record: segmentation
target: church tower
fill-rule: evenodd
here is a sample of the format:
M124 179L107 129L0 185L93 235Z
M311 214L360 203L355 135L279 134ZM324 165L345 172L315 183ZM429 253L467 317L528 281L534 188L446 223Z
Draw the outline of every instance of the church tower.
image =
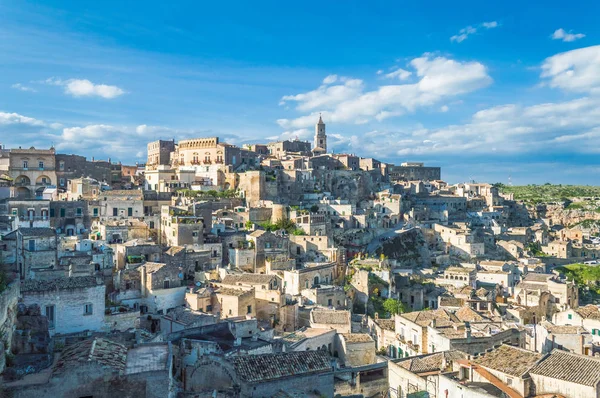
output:
M313 153L318 154L322 154L327 153L327 144L326 127L320 115L318 123L315 126L314 146Z

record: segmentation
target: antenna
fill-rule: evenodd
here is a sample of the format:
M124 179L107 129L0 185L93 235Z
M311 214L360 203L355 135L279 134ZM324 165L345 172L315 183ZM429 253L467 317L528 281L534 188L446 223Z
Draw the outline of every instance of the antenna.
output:
M508 180L508 186L512 186L512 178L510 174L509 173Z

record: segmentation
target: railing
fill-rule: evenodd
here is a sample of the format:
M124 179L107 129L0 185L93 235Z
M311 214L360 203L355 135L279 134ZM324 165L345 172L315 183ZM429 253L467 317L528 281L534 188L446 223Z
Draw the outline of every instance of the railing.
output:
M13 170L18 171L53 171L57 168L53 167L12 167L9 169Z
M21 187L26 187L31 185L31 182L29 181L19 181L14 183L14 186Z

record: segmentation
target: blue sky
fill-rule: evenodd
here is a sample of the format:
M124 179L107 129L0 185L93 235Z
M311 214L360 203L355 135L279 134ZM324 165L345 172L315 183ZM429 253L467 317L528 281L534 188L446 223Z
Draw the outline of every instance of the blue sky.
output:
M145 160L145 144L153 139L216 136L238 145L284 138L310 139L319 113L324 113L332 150L374 157L388 162L419 161L443 167L442 177L451 182L470 180L522 183L600 183L600 146L600 28L597 23L600 4L592 1L574 2L565 7L564 2L462 2L459 6L446 2L302 2L143 2L103 1L99 2L3 0L0 4L0 141L9 147L55 145L60 152L115 159L128 163Z

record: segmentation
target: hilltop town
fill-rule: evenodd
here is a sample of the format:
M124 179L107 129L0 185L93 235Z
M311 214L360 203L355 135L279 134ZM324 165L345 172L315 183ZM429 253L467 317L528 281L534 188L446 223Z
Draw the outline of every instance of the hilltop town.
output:
M146 163L131 165L57 152L54 148L0 148L0 395L18 398L41 397L475 397L600 397L600 228L600 199L588 190L555 191L541 187L520 190L499 184L468 182L451 185L444 181L441 168L414 162L392 164L358 154L334 153L328 147L327 126L320 117L315 125L314 141L288 140L237 147L214 137L148 142Z

